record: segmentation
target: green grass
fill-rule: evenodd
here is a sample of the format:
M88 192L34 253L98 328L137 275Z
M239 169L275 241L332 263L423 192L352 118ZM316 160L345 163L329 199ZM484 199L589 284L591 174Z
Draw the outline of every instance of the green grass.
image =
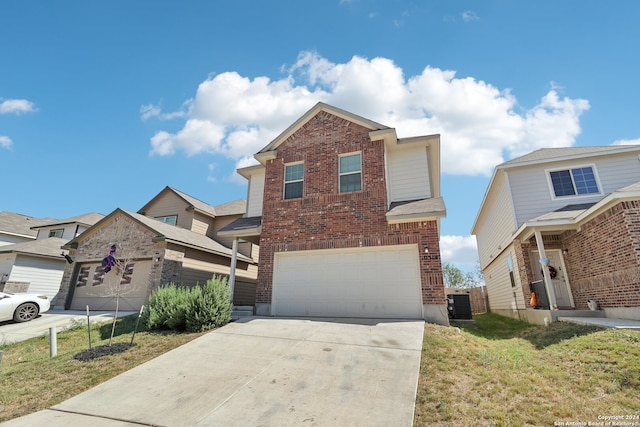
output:
M597 422L599 415L640 415L640 331L609 330L565 323L555 323L546 328L491 314L474 316L475 323L454 323L449 328L426 323L415 414L415 426L552 426L557 422ZM49 358L49 337L41 337L18 343L0 346L4 353L0 368L0 422L48 408L134 367L204 334L151 333L141 327L135 338L136 345L122 352L82 363L73 357L89 348L86 323L76 323L72 329L58 334L58 357ZM118 320L114 343L130 343L137 316L129 316ZM108 344L111 327L110 323L92 326L92 347Z
M414 424L420 426L552 426L562 422L599 422L598 415L640 415L640 331L610 330L561 322L552 324L548 327L532 325L493 314L474 315L475 323L454 323L450 328L426 324Z
M134 345L123 352L84 362L74 359L75 355L89 348L88 332L86 322L76 322L71 329L57 333L57 357L51 358L49 352L49 337L45 336L7 345L0 345L0 349L4 351L3 358L0 364L0 422L38 411L59 403L113 377L202 335L202 333L157 333L148 331L141 323L135 336ZM134 315L118 319L113 344L130 343L138 316ZM91 325L91 348L108 344L112 322Z

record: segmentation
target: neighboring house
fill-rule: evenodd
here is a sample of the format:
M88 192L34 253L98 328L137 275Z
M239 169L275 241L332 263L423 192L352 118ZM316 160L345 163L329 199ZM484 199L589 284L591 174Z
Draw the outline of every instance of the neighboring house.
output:
M254 156L260 164L237 170L248 182L247 214L222 230L220 234L250 241L259 241L260 251L255 310L258 315L396 318L419 318L442 324L448 324L439 246L439 219L445 216L445 206L440 193L440 137L435 135L398 139L394 129L323 103L319 103Z
M103 218L104 218L104 214L96 213L95 212L64 219L66 220L48 220L37 226L32 226L31 229L37 231L37 240L45 239L53 237L57 237L68 241L76 237Z
M51 299L58 293L64 269L67 262L64 256L66 252L61 249L63 245L105 216L95 213L91 213L62 220L44 219L40 220L15 214L4 217L12 217L16 223L30 225L29 234L24 230L19 231L22 236L30 236L29 241L0 246L0 272L2 276L1 285L3 290L9 292L29 292L45 294Z
M496 166L471 233L476 235L481 267L485 278L491 312L525 319L532 323L543 323L545 317L555 320L559 316L594 314L619 318L640 319L640 146L603 146L541 149ZM532 307L532 290L541 308ZM600 311L585 312L596 305Z
M60 293L55 302L56 306L62 306L66 309L84 309L87 305L94 310L115 309L116 293L120 293L119 308L123 310L138 310L147 300L151 292L161 285L171 283L190 286L203 284L215 274L229 276L232 259L231 239L217 237L217 230L242 216L246 208L246 202L241 200L214 206L209 205L170 187L166 187L137 213L117 209L85 232L64 246L74 262L66 267ZM255 280L257 273L257 248L247 242L237 246L236 263L237 290L233 301L239 305L252 305L255 299ZM111 254L119 261L109 272L102 261Z
M11 212L2 211L0 214L0 246L31 241L36 239L38 233L31 228L33 227L54 220L50 218L40 219L24 215Z

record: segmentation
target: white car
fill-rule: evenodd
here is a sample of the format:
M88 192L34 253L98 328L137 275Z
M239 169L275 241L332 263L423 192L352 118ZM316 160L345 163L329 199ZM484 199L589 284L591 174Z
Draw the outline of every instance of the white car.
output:
M24 322L29 321L37 317L39 313L44 313L50 309L50 300L44 295L25 293L16 294L0 292L0 321L6 321L12 319L17 322Z

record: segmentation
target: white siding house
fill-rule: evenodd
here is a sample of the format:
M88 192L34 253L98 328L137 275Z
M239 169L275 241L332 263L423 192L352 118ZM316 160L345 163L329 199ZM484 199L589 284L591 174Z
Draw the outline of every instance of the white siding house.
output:
M640 208L640 158L640 146L600 146L541 149L504 163L496 167L472 229L477 241L481 268L484 273L491 311L540 323L546 317L555 319L559 316L591 314L588 306L597 303L601 311L595 314L635 319L640 317L640 299L636 290L640 276L640 229L636 230ZM547 306L541 303L536 292L547 300Z
M29 240L13 244L0 246L0 273L2 277L0 284L0 289L9 292L30 292L43 294L52 299L58 292L67 260L64 256L68 252L61 249L63 245L101 219L103 215L95 213L91 213L62 220L30 220L30 231L33 237Z

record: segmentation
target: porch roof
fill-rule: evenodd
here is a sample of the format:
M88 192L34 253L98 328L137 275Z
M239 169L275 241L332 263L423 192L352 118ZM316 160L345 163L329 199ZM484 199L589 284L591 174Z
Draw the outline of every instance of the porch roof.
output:
M261 232L261 226L262 216L257 217L245 217L237 219L233 221L218 231L218 235L223 236L237 237L258 236Z
M537 230L543 233L557 233L569 230L578 230L582 224L603 212L621 201L634 200L640 200L640 182L638 182L615 191L609 194L599 201L595 203L571 204L551 212L546 213L523 223L520 227L514 234L513 238L519 238L526 240L532 237Z
M386 214L387 220L390 224L395 223L407 222L438 219L446 216L446 209L444 201L442 197L431 198L391 203L389 211Z

